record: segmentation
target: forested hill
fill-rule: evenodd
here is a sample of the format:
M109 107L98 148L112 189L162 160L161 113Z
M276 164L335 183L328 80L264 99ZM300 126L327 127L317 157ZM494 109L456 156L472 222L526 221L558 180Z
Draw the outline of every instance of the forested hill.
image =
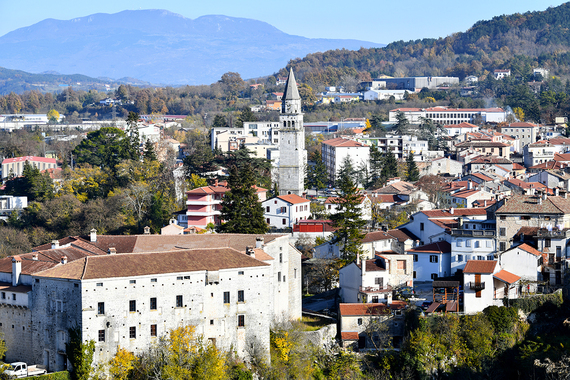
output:
M469 75L476 75L483 79L489 73L496 69L511 69L514 75L528 76L535 66L547 67L554 75L567 74L570 62L570 2L556 7L552 7L544 11L499 16L487 21L479 21L465 32L456 33L445 38L394 42L383 48L361 49L357 51L341 50L333 50L322 53L309 54L304 58L291 61L287 69L292 65L298 79L310 85L339 85L343 78L354 77L361 80L382 75L397 76L436 76L451 75L463 78ZM279 73L285 74L286 68Z

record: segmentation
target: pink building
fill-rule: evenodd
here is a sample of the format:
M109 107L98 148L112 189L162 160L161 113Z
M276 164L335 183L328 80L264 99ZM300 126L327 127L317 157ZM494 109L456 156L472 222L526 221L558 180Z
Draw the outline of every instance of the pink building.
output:
M210 223L217 225L221 224L220 213L222 207L221 203L225 192L230 191L226 181L220 182L216 181L213 185L194 189L187 192L187 213L188 227L194 226L204 228ZM266 189L255 186L260 202L265 200L267 191Z

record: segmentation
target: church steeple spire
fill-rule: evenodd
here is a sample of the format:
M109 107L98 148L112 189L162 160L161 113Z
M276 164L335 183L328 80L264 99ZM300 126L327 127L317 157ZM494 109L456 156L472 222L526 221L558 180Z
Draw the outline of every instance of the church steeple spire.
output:
M282 113L291 114L296 114L301 113L301 98L299 94L294 74L291 67L289 74L285 87L284 93L282 99Z

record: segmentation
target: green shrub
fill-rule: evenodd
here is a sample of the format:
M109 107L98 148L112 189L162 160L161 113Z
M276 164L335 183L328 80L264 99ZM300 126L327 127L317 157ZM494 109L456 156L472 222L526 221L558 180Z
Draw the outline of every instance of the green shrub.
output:
M563 304L563 299L561 290L559 290L554 293L534 296L510 300L504 299L503 301L506 305L508 301L509 306L511 306L521 310L526 313L531 313L543 306L551 306L558 307Z
M59 371L61 372L56 372L38 376L30 377L27 379L48 380L72 380L68 371Z

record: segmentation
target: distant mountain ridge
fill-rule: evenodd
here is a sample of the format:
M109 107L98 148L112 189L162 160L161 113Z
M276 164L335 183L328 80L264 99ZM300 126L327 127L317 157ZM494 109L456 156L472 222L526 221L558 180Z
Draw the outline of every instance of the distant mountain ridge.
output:
M354 49L385 46L377 43L355 40L311 39L287 34L266 23L254 20L217 15L203 16L193 20L165 10L138 10L107 14L100 13L65 21L47 19L28 27L18 29L0 37L0 66L31 72L53 71L69 74L80 73L87 76L116 78L131 77L158 84L191 85L212 83L220 79L222 74L229 71L238 72L244 79L272 74L285 66L289 60L319 51L335 49Z

